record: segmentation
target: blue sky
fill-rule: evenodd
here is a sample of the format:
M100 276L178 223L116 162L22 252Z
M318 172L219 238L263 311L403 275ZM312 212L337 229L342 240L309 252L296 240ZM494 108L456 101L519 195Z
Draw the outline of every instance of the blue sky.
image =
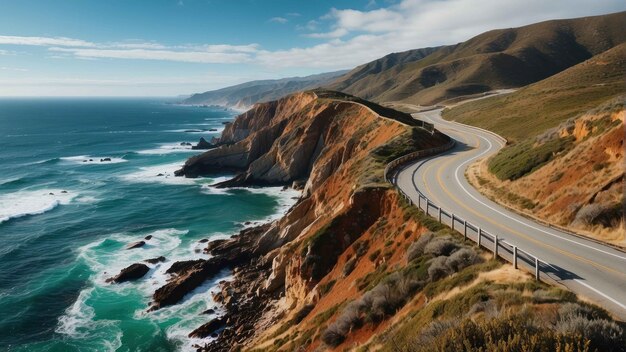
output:
M506 0L307 0L133 0L0 0L0 96L172 96L214 89L255 79L278 78L347 69L393 52L428 46L457 43L489 29L517 26L554 18L566 18L602 14L626 10L626 2L610 0Z

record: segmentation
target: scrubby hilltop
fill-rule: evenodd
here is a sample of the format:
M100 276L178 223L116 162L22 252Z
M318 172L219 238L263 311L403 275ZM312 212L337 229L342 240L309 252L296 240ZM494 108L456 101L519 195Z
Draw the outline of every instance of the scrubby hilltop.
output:
M356 68L329 85L330 88L378 102L403 102L428 105L459 96L484 92L497 89L521 87L548 77L612 48L626 41L626 12L574 19L548 21L517 28L489 31L459 44L430 49L420 49L397 54L410 59L398 60L396 64L380 66L388 60L384 58Z

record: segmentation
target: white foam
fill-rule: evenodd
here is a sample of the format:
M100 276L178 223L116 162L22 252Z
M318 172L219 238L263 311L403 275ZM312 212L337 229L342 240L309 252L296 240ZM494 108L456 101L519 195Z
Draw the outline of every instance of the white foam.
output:
M178 177L174 175L174 172L182 167L184 162L178 162L145 167L141 167L139 171L124 175L120 178L128 182L147 183L151 183L155 182L159 183L175 185L194 185L213 184L222 179L222 177L214 178L187 178L183 176Z
M74 192L57 189L42 189L38 190L31 190L21 191L0 195L0 223L16 218L32 215L42 214L53 209L57 206L70 203L78 194Z
M129 174L123 175L121 177L124 181L143 183L150 183L155 182L167 184L174 184L191 185L195 184L197 179L194 179L182 177L175 177L174 172L182 167L183 163L181 162L174 163L164 164L146 167L141 167L140 170Z
M203 152L203 150L193 150L191 145L183 145L179 142L180 143L175 143L161 144L157 148L138 151L139 154L150 155L159 155L175 153L186 152L192 152L194 153Z
M96 164L100 165L107 164L113 164L126 162L129 161L122 158L118 158L105 156L98 156L79 155L81 156L62 157L59 159L63 162L73 164L88 165L92 165ZM110 159L110 161L102 161L106 158Z
M122 346L122 337L123 333L119 326L119 321L100 319L94 321L95 315L94 309L86 303L91 297L95 289L93 287L81 291L77 299L73 305L67 308L64 314L58 320L58 324L55 332L60 334L67 335L74 339L85 340L97 350L110 351L115 351ZM102 346L93 346L99 342L103 343Z
M181 129L165 130L164 132L180 133L201 134L218 134L224 131L225 127L224 126L220 126L220 127L211 128L215 130L216 131L211 131L208 129L196 129L192 128L186 129Z

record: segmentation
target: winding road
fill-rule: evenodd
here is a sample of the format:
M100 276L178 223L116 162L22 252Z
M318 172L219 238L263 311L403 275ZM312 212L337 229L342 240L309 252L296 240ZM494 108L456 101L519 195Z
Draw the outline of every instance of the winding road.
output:
M503 240L539 258L542 279L565 287L573 292L598 304L614 314L618 319L626 320L626 253L605 245L546 226L519 215L489 200L470 185L465 177L465 170L474 161L494 154L504 146L504 141L494 134L458 123L446 121L441 118L441 109L414 114L419 119L433 123L437 129L455 139L455 148L441 154L404 165L395 174L394 183L411 198L415 205L420 203L423 210L427 207L424 198L418 199L420 194L445 210L442 221L450 226L453 214L462 220L454 220L454 225L463 232L463 220L481 228L468 229L468 236L475 239L479 230L498 236L498 241ZM520 253L519 265L533 270L534 261ZM482 236L483 247L493 248L494 240L489 236ZM501 256L512 256L513 251L502 246L499 250ZM438 215L435 208L429 208L431 214Z

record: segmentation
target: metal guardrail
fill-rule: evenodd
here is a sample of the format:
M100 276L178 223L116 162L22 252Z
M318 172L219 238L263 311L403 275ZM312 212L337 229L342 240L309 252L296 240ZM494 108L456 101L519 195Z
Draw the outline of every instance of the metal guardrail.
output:
M450 226L453 231L456 231L463 235L465 240L469 239L477 243L478 247L482 247L490 251L494 254L494 259L499 257L514 265L514 269L524 269L533 272L536 280L541 280L541 266L547 266L548 264L529 252L498 238L497 235L488 233L479 226L459 217L453 213L445 210L434 203L418 190L418 199L417 204L401 189L395 183L395 175L394 171L400 165L428 156L435 155L448 150L455 146L455 142L453 138L446 145L434 148L414 152L398 158L387 164L384 173L385 180L393 185L411 205L415 205L427 215L436 219L442 224ZM431 213L432 209L436 213Z

